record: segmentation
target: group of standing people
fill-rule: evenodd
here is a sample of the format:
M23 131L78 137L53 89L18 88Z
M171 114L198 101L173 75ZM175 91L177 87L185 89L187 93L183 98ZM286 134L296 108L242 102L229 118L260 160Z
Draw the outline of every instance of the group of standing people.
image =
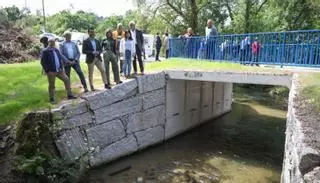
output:
M82 53L86 55L86 62L88 67L89 83L91 91L95 91L93 80L94 68L96 66L100 72L102 80L104 84L104 88L109 89L111 88L110 74L110 62L112 69L115 83L118 84L123 83L120 79L120 74L122 71L127 79L131 76L131 65L133 60L134 75L137 76L137 65L136 61L138 60L141 74L144 75L144 67L142 59L142 54L144 41L142 31L136 29L134 20L129 23L129 30L124 31L121 24L117 24L117 28L114 32L110 29L106 30L105 35L106 37L101 42L95 38L95 32L94 28L89 28L88 33L89 37L83 41ZM65 35L65 41L60 44L59 49L56 48L54 39L48 39L44 37L39 40L44 44L44 48L41 53L41 63L43 70L47 75L49 86L48 88L49 92L49 98L51 103L55 102L54 92L55 90L55 78L57 77L64 82L65 88L67 92L68 99L75 99L76 97L72 94L70 82L70 72L72 67L75 70L80 79L84 89L84 92L89 92L88 87L83 73L80 66L80 52L77 44L71 41L71 33L67 32ZM120 60L120 70L118 64L118 60ZM104 58L102 60L101 53ZM102 62L102 61L104 61L104 68Z
M196 36L193 32L192 28L188 28L185 34L184 34L179 38L186 39L185 44L185 49L186 47L185 53L187 58L193 58L213 60L218 59L224 60L226 56L230 56L235 57L240 55L240 63L243 64L250 62L252 66L254 63L258 66L259 55L261 46L257 37L252 44L249 36L246 36L238 43L226 39L221 41L218 37L213 37L218 35L218 30L213 24L213 20L209 19L205 28L205 38L201 39L200 44L199 50L194 50L195 46L195 39L187 39ZM218 50L216 50L220 48L220 54Z
M162 41L160 37L159 33L157 33L155 39L156 54L155 55L155 61L162 61L159 58L160 52L162 45ZM163 44L165 52L165 58L168 59L169 55L169 36L167 32L166 32L163 39Z

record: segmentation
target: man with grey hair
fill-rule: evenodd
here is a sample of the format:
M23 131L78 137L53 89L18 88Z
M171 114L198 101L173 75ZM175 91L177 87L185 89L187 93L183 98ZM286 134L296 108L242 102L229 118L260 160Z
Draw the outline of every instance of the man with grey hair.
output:
M135 23L134 21L130 21L129 25L130 29L130 33L131 33L133 40L134 45L135 43L136 55L134 56L133 65L134 71L135 73L133 74L137 75L137 67L136 60L138 56L139 65L140 67L140 71L143 76L144 72L144 68L142 60L142 53L144 44L144 40L142 31L141 31L135 27Z
M48 47L43 50L41 57L41 64L45 73L46 73L48 80L48 88L50 103L55 103L55 83L56 77L63 81L67 92L67 95L68 99L76 99L71 90L70 80L69 79L65 73L64 68L64 64L66 64L70 63L60 52L56 47L55 49L55 42L54 38L50 38L48 41Z
M205 30L206 36L214 36L218 35L218 33L217 29L213 24L213 22L210 18L207 22L207 26Z
M80 52L78 47L77 44L70 40L72 35L71 32L65 32L64 37L65 35L65 41L64 41L61 43L59 48L62 55L66 57L66 58L71 62L64 65L66 75L67 75L70 80L70 75L71 67L75 70L79 78L84 89L84 92L88 92L88 90L85 78L83 73L81 69L80 62Z
M218 34L217 28L213 25L213 23L212 19L209 19L207 22L207 26L205 28L205 32L207 39L206 38L204 45L205 43L205 53L206 57L205 58L210 60L214 60L216 56L216 51L215 46L210 47L209 45L216 45L216 38L212 37L213 36L217 36Z

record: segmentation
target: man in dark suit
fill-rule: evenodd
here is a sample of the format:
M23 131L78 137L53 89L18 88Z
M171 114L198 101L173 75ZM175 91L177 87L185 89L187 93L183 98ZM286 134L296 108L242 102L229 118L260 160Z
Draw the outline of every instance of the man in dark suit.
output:
M70 80L69 79L65 73L64 68L64 64L69 63L70 63L68 59L63 56L57 48L55 48L55 40L53 39L49 39L48 43L48 47L44 49L41 55L41 64L45 73L46 73L48 80L49 85L48 88L50 100L51 103L55 103L54 93L55 91L55 81L56 77L57 77L64 82L65 88L67 92L67 95L68 99L76 99L72 93L71 90Z
M100 55L102 52L101 42L100 44L99 40L95 39L95 33L94 28L89 28L88 30L89 38L83 41L82 53L85 54L86 54L86 62L88 66L89 80L90 86L92 91L95 91L93 83L93 76L94 66L96 66L99 70L101 74L102 79L106 89L109 88L106 77L105 71L103 67L101 55Z
M160 61L159 56L160 51L162 44L161 38L160 37L158 32L156 35L156 56L155 61Z
M136 50L136 55L134 56L133 65L134 71L136 76L137 74L137 67L136 60L138 56L139 65L140 67L140 71L143 76L144 72L144 68L142 58L142 54L144 42L143 34L142 31L139 30L135 28L135 23L134 21L130 21L129 25L130 29L130 32L132 36L134 44L135 44Z

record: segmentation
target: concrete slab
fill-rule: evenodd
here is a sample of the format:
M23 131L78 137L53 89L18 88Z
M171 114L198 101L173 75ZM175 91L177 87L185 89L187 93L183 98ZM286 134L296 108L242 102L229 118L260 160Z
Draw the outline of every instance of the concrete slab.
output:
M260 84L269 85L274 85L285 86L289 88L291 87L291 82L292 74L267 73L257 72L240 72L232 71L228 72L224 71L195 71L183 70L185 71L177 70L166 70L165 72L171 80L172 79L188 80L205 81L219 82L236 83Z

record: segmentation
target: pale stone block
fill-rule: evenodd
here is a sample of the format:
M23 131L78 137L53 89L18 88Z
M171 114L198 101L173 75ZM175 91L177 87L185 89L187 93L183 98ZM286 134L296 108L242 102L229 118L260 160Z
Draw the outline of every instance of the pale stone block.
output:
M106 146L125 137L126 135L122 122L118 119L90 128L86 130L88 141L90 147L95 147L99 146L101 148Z

